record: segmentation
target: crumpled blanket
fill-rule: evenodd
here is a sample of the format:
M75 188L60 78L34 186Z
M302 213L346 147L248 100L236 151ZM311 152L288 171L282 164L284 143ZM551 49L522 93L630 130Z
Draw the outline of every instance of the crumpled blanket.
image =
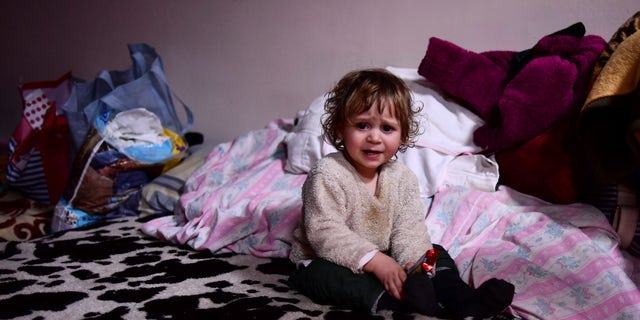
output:
M249 254L260 257L288 257L294 230L300 218L302 205L301 196L301 188L306 176L305 174L292 174L285 171L286 149L282 142L292 123L289 119L279 119L270 123L263 129L250 131L229 142L214 147L202 166L193 172L186 182L183 193L173 215L156 218L144 224L141 230L147 234L169 242L188 246L198 250L207 250L215 254L231 252Z
M461 277L474 287L492 277L502 278L514 284L516 293L510 309L511 313L525 319L636 319L640 313L639 269L640 260L619 249L617 236L604 215L595 207L580 203L565 205L554 205L503 186L495 192L486 192L460 187L452 187L442 191L435 196L426 220L433 242L443 245L449 252L459 268Z
M604 182L615 182L632 174L640 165L640 99L640 31L640 10L620 26L608 43L607 49L602 53L594 69L592 77L592 87L581 110L579 122L580 135L595 177Z
M486 123L474 132L474 142L488 151L499 151L515 146L536 136L583 103L586 95L590 77L596 60L604 48L606 43L601 37L593 35L584 36L584 27L581 22L540 39L533 48L521 52L507 51L492 51L476 53L464 49L450 42L435 37L431 38L425 55L419 66L419 73L448 94L457 99L480 116Z

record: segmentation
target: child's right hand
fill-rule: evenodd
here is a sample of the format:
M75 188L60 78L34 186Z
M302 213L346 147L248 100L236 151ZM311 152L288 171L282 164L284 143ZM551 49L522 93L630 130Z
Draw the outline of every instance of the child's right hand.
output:
M373 258L368 263L364 265L363 270L374 274L381 282L388 293L396 299L400 301L403 300L403 284L407 277L406 272L394 259L381 252L377 252Z

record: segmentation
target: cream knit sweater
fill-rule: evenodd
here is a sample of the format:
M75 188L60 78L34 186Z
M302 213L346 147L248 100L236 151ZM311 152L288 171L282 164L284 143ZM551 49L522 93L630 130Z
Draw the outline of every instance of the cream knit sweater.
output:
M358 269L360 260L368 253L375 250L389 251L392 257L403 267L408 263L415 263L432 245L424 220L426 211L419 197L418 181L414 173L403 164L393 161L383 165L379 174L377 195L372 194L366 187L351 164L338 152L322 158L310 172L302 188L303 208L303 219L295 230L290 259L295 263L301 261L320 257L350 269L357 273L363 272Z

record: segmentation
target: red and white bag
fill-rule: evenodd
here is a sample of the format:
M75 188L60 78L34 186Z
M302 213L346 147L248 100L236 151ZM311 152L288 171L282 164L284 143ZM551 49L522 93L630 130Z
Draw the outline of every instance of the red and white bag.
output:
M23 104L23 115L9 142L9 159L7 167L7 183L22 193L25 197L42 203L53 204L57 202L62 195L68 179L71 165L70 152L69 128L66 117L63 112L62 107L69 97L73 80L69 72L57 80L27 83L19 86Z

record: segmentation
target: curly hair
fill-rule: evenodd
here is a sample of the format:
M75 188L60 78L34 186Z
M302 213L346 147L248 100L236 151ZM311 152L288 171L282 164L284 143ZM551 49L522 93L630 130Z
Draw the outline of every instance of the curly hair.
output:
M339 150L344 148L342 141L339 137L339 133L349 125L352 117L368 110L376 104L380 113L388 102L394 109L394 114L400 125L401 131L401 143L398 151L403 152L408 148L415 145L414 139L419 133L419 120L416 116L422 108L415 106L410 90L406 83L385 69L376 68L351 71L341 78L328 94L325 104L325 113L322 120L322 124L325 140Z

